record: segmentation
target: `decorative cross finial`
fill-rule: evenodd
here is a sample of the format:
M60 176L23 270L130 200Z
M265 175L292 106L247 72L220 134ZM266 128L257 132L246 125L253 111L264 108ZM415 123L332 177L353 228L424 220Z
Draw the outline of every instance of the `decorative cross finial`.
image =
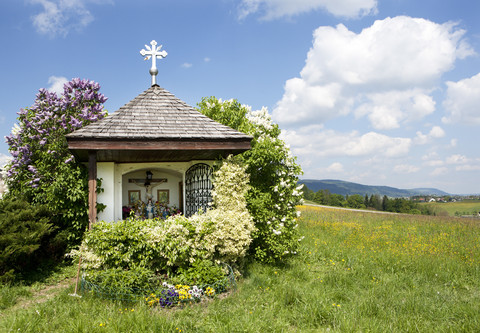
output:
M161 51L162 45L161 45L157 47L157 42L153 39L150 44L151 44L151 48L147 45L145 45L146 50L142 49L139 53L146 58L143 60L150 60L148 59L152 58L152 66L150 70L149 71L152 77L152 86L156 84L156 75L158 74L158 70L156 67L156 61L157 57L160 59L164 58L167 56L167 52L165 50Z

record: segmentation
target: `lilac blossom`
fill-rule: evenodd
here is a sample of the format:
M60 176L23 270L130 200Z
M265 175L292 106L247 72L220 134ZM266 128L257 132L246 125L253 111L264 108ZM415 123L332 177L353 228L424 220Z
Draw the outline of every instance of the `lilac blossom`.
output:
M100 85L93 81L75 78L65 84L63 94L59 96L55 93L42 88L38 91L34 104L30 107L21 109L18 113L18 124L15 124L10 135L5 137L10 152L13 158L9 165L8 172L9 183L15 186L25 184L33 188L38 187L45 173L50 173L55 166L42 164L42 169L37 162L46 156L53 156L60 161L71 162L73 158L66 147L65 135L76 129L103 118L106 113L102 105L107 99L103 94L99 93Z

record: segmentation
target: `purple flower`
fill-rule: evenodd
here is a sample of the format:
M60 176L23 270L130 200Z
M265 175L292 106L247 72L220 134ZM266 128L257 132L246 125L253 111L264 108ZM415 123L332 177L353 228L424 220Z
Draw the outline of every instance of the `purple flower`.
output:
M34 103L31 107L21 109L18 113L19 128L18 133L9 135L5 137L13 158L8 174L11 179L12 184L25 184L24 180L28 179L34 175L35 179L29 183L32 187L42 180L38 176L39 171L34 165L44 165L38 163L39 156L45 156L44 153L64 156L68 152L65 142L60 141L63 135L94 121L104 117L105 111L102 104L108 99L99 93L100 85L93 81L75 78L64 85L64 92L60 96L45 89L40 89L37 94ZM56 163L62 163L62 159L49 159L47 168L56 169ZM72 155L67 158L63 163L69 163L75 159Z
M69 123L71 125L75 128L78 128L82 126L82 122L73 117L71 117L71 119Z

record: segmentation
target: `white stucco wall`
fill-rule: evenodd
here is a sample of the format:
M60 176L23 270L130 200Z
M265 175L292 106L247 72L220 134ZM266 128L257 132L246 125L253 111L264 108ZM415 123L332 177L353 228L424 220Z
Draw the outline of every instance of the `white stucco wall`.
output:
M97 194L97 203L101 203L107 206L103 211L98 213L98 217L97 217L99 221L115 221L115 181L114 183L115 175L115 166L114 162L98 162L97 165L97 178L102 180L101 186L105 192Z

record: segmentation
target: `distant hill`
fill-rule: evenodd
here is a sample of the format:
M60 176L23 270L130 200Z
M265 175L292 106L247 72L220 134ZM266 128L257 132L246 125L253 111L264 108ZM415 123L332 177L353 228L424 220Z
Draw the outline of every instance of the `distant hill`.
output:
M366 194L368 195L377 194L381 196L396 197L409 197L417 195L433 195L438 196L449 195L448 193L434 188L425 188L401 189L385 186L376 186L364 185L356 183L338 180L323 180L301 179L298 183L304 184L311 190L315 192L323 189L327 189L332 193L344 195L348 195L359 194L363 196Z

